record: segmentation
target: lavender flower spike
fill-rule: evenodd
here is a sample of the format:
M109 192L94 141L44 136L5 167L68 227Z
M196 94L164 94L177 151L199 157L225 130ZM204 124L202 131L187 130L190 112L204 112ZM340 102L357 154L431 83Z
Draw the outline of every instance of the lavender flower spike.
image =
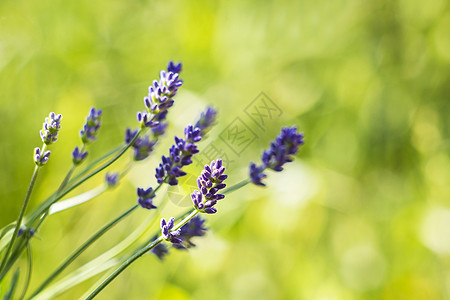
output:
M102 110L98 109L92 108L89 114L86 119L86 122L83 128L80 132L80 135L82 140L84 144L87 144L92 142L96 140L99 129L101 125Z
M48 162L51 152L48 150L43 153L41 153L41 149L38 147L36 147L34 153L34 160L37 166L42 166L46 164Z
M170 231L172 230L174 226L175 218L173 217L171 218L170 218L168 222L163 218L161 219L161 223L160 225L162 233L163 238L168 241L175 244L181 243L183 241L178 237L180 234L180 229L179 229L175 231Z
M74 165L78 165L82 163L86 158L88 154L88 152L86 151L83 152L77 147L76 146L72 154L72 158Z
M297 126L292 126L291 128L287 127L283 128L273 143L271 143L270 148L265 151L262 156L262 165L258 166L254 163L250 163L250 179L254 184L264 186L265 184L261 180L266 177L264 170L268 168L278 172L282 171L285 163L293 161L293 156L297 153L300 146L303 145L303 134L297 132Z
M195 244L190 240L194 237L200 237L205 235L207 229L204 227L205 219L204 219L197 215L197 216L193 217L190 221L180 228L180 233L179 237L183 242L179 244L174 244L173 247L177 249L186 249L191 247L195 247Z
M151 210L149 209L153 209L157 208L155 205L154 206L152 200L155 196L155 194L152 188L151 187L146 190L142 188L137 188L138 202L142 207Z
M217 115L217 111L213 108L211 107L207 107L206 111L201 113L200 117L196 124L194 126L200 129L201 135L205 137L206 134L211 128L215 123Z
M228 177L224 174L225 168L222 164L222 160L218 159L217 161L212 161L210 165L205 165L204 169L201 173L197 180L198 187L201 191L195 190L191 195L192 200L195 208L199 211L204 213L213 214L217 212L216 208L212 206L214 206L217 202L225 197L223 194L219 194L218 191L226 187L226 184L222 182Z
M53 143L57 141L58 132L59 132L61 125L60 125L62 117L61 113L57 115L53 112L51 112L48 117L45 118L45 122L43 124L42 130L40 131L40 135L43 142L48 145Z
M200 128L195 128L191 125L188 125L185 129L185 140L177 137L175 137L175 144L170 148L168 157L162 155L162 161L156 170L155 175L158 183L166 182L170 185L178 185L178 178L187 174L181 168L192 163L192 156L199 152L195 143L201 140L200 132Z

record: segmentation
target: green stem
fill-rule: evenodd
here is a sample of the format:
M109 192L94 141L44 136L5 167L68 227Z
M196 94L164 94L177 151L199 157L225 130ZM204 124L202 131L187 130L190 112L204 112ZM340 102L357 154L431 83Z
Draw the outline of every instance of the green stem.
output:
M31 180L29 187L19 215L11 240L7 249L4 255L0 268L0 272L2 272L8 260L8 257L17 237L22 221L25 212L29 202L33 188L35 184L37 177L39 169L39 165L36 165ZM42 149L42 153L44 153L45 149L45 143Z
M247 178L236 184L230 187L225 189L222 193L223 194L227 194L232 192L238 189L243 187L251 182L251 179Z
M95 175L102 171L120 158L134 143L141 133L142 129L137 132L137 133L133 139L124 147L111 159L107 162L100 166L96 169L77 181L73 184L69 185L69 187L61 192L60 194L47 200L45 204L41 206L39 210L31 218L30 223L32 224L35 220L43 215L52 204L59 200L70 192L77 187Z
M97 295L111 282L123 271L130 265L140 257L152 249L164 240L161 234L159 237L150 243L146 246L142 248L137 251L132 255L118 268L109 276L91 293L87 296L86 300L92 299ZM195 210L173 228L173 232L174 231L180 228L184 225L197 214L200 212Z
M30 242L28 240L27 245L27 253L28 269L27 276L23 292L22 293L20 298L21 300L25 298L26 293L28 289L31 278L32 270L32 255Z
M132 207L123 213L118 217L106 225L98 231L88 240L81 246L76 250L75 250L73 254L66 259L64 263L55 270L36 290L32 295L30 299L34 297L39 293L54 279L71 263L84 251L93 243L105 233L123 219L130 214L140 206L137 204Z

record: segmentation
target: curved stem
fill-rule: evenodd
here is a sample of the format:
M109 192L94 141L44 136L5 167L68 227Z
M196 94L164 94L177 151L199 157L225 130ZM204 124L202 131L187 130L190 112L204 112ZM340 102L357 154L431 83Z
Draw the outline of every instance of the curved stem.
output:
M25 212L29 202L32 191L36 181L39 169L39 168L38 164L36 166L33 173L30 184L28 188L27 193L20 212L11 240L7 249L4 255L0 268L0 272L2 272L7 262L8 258L9 255L17 237L22 221ZM45 143L42 149L42 153L44 153L45 149Z
M87 296L86 300L92 299L97 295L124 270L135 261L144 254L153 248L164 240L161 234L157 239L137 251L132 255L118 268L109 276L91 293ZM195 210L173 228L173 232L180 228L184 225L197 214L200 212Z
M69 256L62 265L57 268L36 290L32 295L30 299L36 296L40 292L70 264L84 251L93 243L105 233L123 219L130 214L140 206L137 204L132 207L123 213L118 217L106 225L98 231L89 239Z

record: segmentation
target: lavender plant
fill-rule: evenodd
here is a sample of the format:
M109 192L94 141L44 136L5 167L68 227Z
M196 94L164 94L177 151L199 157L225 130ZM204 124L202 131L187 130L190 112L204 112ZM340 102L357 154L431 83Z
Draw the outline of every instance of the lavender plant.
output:
M144 97L144 110L137 112L136 117L138 124L137 129L126 128L124 143L91 162L85 168L74 175L75 171L89 159L88 148L97 138L102 121L103 112L95 108L91 109L80 132L81 146L75 146L72 155L72 165L56 191L25 216L26 211L39 170L43 166L48 163L51 151L45 148L58 140L62 116L52 113L45 120L40 135L44 145L34 150L35 169L23 205L16 222L4 228L0 237L0 251L3 255L0 267L0 284L7 277L25 250L27 251L29 270L20 298L25 298L31 278L31 248L30 241L47 217L85 202L118 185L133 165L150 157L160 140L165 134L169 123L167 119L170 108L175 104L175 97L183 83L179 76L183 65L170 62L167 69L160 72L158 80L154 80L148 90L148 95ZM303 136L295 126L284 128L267 150L262 153L261 164L250 163L248 177L226 189L227 176L222 160L218 158L205 166L197 179L197 188L191 192L192 208L181 213L178 217L161 218L158 230L144 243L118 260L124 262L87 295L86 299L93 299L124 270L145 253L152 253L162 260L170 253L170 249L185 250L195 246L193 239L206 235L205 219L199 215L208 215L217 213L217 205L228 194L243 187L251 182L260 186L265 186L262 180L267 177L266 170L282 171L285 163L292 161L299 148L303 143ZM27 298L31 299L52 289L51 283L74 261L103 235L139 208L143 208L152 212L161 210L164 201L158 201L159 191L163 185L176 186L179 182L179 178L186 175L185 167L192 164L192 157L200 152L199 145L216 122L218 112L209 106L194 124L185 126L183 137L175 136L167 155L163 155L155 170L156 185L147 187L136 187L137 199L129 208L99 229L60 264ZM122 172L110 171L106 174L104 183L96 188L68 199L63 199L67 194L112 165L129 149L132 149L131 161ZM13 299L19 276L17 270L12 276L9 292L5 299Z

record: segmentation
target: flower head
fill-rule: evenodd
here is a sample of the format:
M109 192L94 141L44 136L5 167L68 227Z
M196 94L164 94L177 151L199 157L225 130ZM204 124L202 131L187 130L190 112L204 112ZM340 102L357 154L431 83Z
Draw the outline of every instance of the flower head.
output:
M105 176L105 180L107 184L108 187L112 187L116 186L118 182L119 176L118 172L108 172Z
M149 92L148 96L144 97L144 103L148 111L155 115L156 115L165 111L173 105L174 101L172 98L177 94L178 88L182 85L182 81L179 78L179 74L172 72L167 72L163 70L160 73L160 81L154 80L152 85L149 88Z
M215 123L217 115L217 111L213 108L212 107L208 107L205 112L202 112L199 119L195 125L194 126L200 129L200 134L203 136L207 135L206 134L211 128Z
M174 137L175 143L169 150L169 156L162 156L162 161L156 169L155 176L158 183L166 182L170 185L178 185L178 178L187 174L181 168L192 163L192 156L199 152L195 143L201 140L200 129L196 128L189 124L185 129L185 139Z
M180 233L179 238L184 242L177 244L175 244L172 246L178 249L184 249L192 247L195 247L195 244L190 240L194 237L197 237L204 236L207 230L204 226L205 220L199 216L198 215L194 217L190 220L190 221L180 228Z
M261 181L263 179L268 176L262 172L265 170L263 166L258 166L254 163L251 163L250 166L250 178L253 183L257 185L263 186L267 185Z
M41 166L45 165L48 162L51 152L48 150L43 153L40 152L42 152L40 148L38 147L36 147L34 153L34 160L36 164L36 165Z
M88 152L86 151L82 152L82 150L77 147L76 146L72 154L72 158L74 165L78 165L82 163L86 158L88 154Z
M57 115L53 112L51 112L48 117L45 118L45 122L43 124L42 130L40 131L40 135L43 142L48 145L53 143L57 141L58 134L61 127L60 123L61 123L62 116L61 114L57 114Z
M135 161L139 161L143 160L148 157L153 150L153 148L156 143L156 141L150 139L148 135L146 135L142 137L138 137L132 146L134 150L134 159Z
M173 217L168 220L168 222L163 218L161 219L160 228L161 226L162 237L166 240L177 244L182 242L182 240L178 237L180 234L180 229L173 231L172 230L174 226L175 218Z
M293 161L293 157L297 152L299 148L303 143L303 134L298 132L296 126L283 128L273 143L271 143L270 148L263 152L262 159L262 165L258 166L252 162L250 165L250 177L253 183L259 185L264 186L265 184L261 180L267 176L263 173L266 168L268 168L278 172L282 171L285 163Z
M139 188L137 188L138 202L142 207L151 210L149 209L153 209L158 208L154 205L153 204L152 200L155 196L155 193L151 187L147 189Z
M157 117L157 115L152 114L145 111L141 112L137 112L137 120L140 124L142 129L147 127L150 128L156 127L159 123L159 122L155 120Z
M222 182L228 177L224 174L225 168L222 164L222 160L218 159L217 161L212 161L210 165L205 165L204 169L201 173L197 180L197 184L200 191L195 189L191 196L194 207L201 212L212 214L217 212L216 208L212 206L214 206L217 202L225 197L223 194L217 193L222 189L226 187L226 184Z
M89 115L87 116L85 125L84 125L82 130L80 131L80 135L82 140L84 144L87 144L92 142L96 140L99 129L101 125L102 110L93 108L90 111Z
M169 63L167 69L168 72L179 73L182 71L182 64L181 62L177 64L176 65L173 61L169 61Z
M169 252L169 250L167 246L163 243L159 243L154 247L152 248L151 252L155 254L160 260L164 260L163 259Z

